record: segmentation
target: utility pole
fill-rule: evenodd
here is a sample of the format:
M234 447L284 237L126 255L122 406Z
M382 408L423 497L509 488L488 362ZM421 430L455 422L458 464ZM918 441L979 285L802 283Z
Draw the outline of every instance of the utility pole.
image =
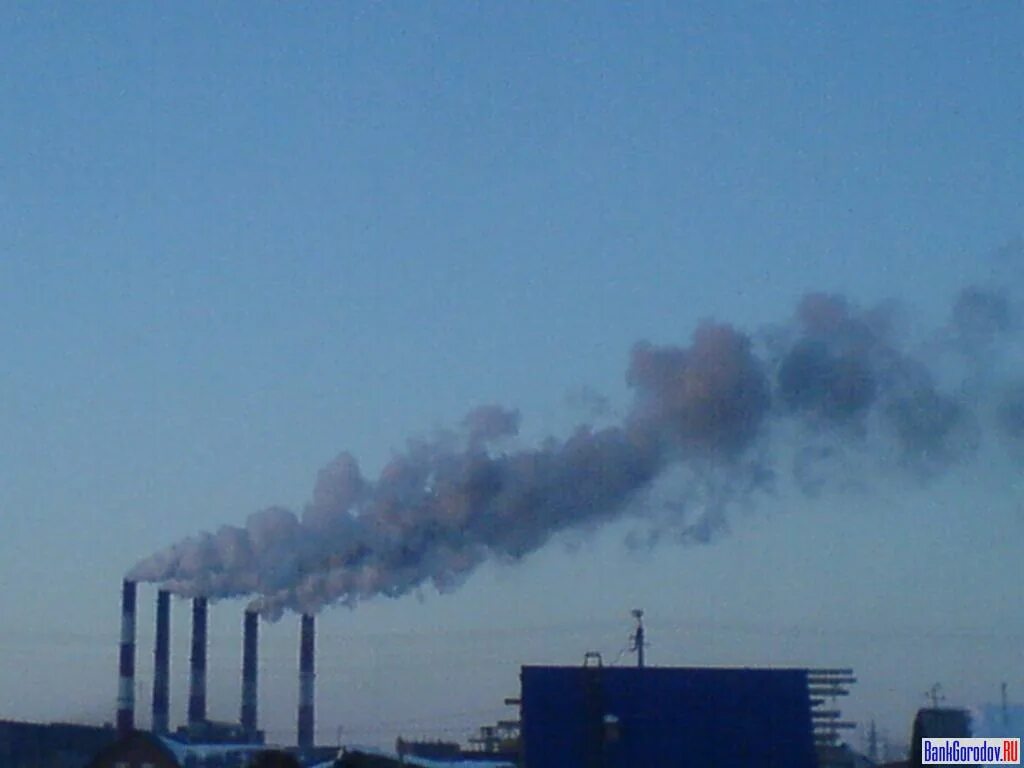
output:
M643 620L643 609L633 609L632 614L638 623L632 637L632 645L631 650L637 653L637 667L642 669L645 665L645 659L644 652L645 646Z
M1008 700L1007 693L1007 682L1001 682L1001 712L1004 730L1009 728Z
M868 756L874 764L878 762L878 736L875 721L872 719L870 723L868 741Z

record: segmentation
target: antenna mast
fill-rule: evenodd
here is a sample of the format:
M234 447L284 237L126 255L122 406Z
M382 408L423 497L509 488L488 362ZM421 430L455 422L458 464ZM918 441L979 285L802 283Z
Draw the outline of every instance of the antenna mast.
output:
M643 609L633 609L631 612L637 623L636 628L631 638L632 645L630 651L637 653L637 667L642 669L645 665L645 657L644 652L645 646L643 620Z
M926 695L930 702L933 709L939 708L941 703L946 698L941 693L942 687L940 683L935 683L929 690Z

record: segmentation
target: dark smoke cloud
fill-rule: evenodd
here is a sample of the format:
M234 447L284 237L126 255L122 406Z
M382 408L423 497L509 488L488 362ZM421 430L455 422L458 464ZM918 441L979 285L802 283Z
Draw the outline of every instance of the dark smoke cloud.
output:
M607 397L587 386L583 386L568 392L565 397L566 405L575 412L583 414L592 419L601 419L613 415L613 409Z
M1004 291L976 286L970 286L961 290L954 304L952 312L952 326L963 341L979 340L990 341L998 335L1009 332L1013 326L1013 316L1009 297Z
M750 338L728 325L707 323L698 327L690 348L658 347L645 343L635 345L626 379L637 391L637 404L633 421L641 429L659 435L686 455L710 454L715 456L732 457L742 452L757 436L771 405L766 375L753 355Z
M1002 395L997 410L997 421L1000 431L1006 438L1020 446L1024 445L1024 381L1012 384Z
M312 529L330 529L339 512L348 512L360 502L369 489L367 482L363 477L355 457L344 451L332 462L318 472L311 502L307 505L303 515L303 524Z
M566 531L591 529L628 511L643 510L650 527L630 541L654 543L666 537L704 543L726 528L729 510L750 503L759 492L774 489L783 455L792 457L788 479L806 493L820 493L836 485L855 487L872 474L851 456L898 456L897 467L924 479L973 457L992 415L1005 443L1024 443L1024 385L987 384L988 390L940 387L927 353L916 353L893 332L893 305L864 310L838 294L815 293L800 301L792 321L754 339L727 323L703 322L687 346L634 345L625 377L635 396L626 416L604 429L582 425L565 439L550 438L535 448L510 448L520 426L519 412L490 404L469 411L458 432L412 441L373 478L364 476L355 457L344 452L318 473L311 498L300 515L277 507L251 515L243 526L228 526L187 539L139 563L129 574L186 595L247 596L270 619L287 610L314 612L333 603L352 605L375 596L400 596L430 584L443 591L456 587L485 560L518 561ZM972 334L992 345L1013 336L1012 303L998 293L969 287L954 302L951 324L959 338ZM653 514L652 491L671 486L672 499Z
M840 421L854 418L866 412L876 398L877 387L872 370L865 360L849 354L838 354L831 351L825 343L814 341L802 341L785 356L778 373L778 390L782 404L793 410L809 412L828 420Z
M978 447L977 425L966 406L950 396L939 392L931 387L922 387L892 399L886 409L886 414L891 421L898 439L904 461L918 470L929 472L939 471L951 464L964 460L974 453Z
M814 293L803 297L797 308L794 334L777 354L779 359L775 376L777 406L821 426L859 424L882 397L902 366L901 357L892 340L891 320L894 310L890 304L865 311L858 309L845 298L836 294Z
M885 344L892 331L892 318L895 311L893 303L884 303L866 311L860 310L844 297L838 294L816 292L804 295L797 307L797 325L803 337L823 341L847 351L866 354Z
M483 405L472 410L463 418L463 426L467 433L468 440L471 445L479 446L518 434L520 422L520 415L518 410L507 409L497 405Z

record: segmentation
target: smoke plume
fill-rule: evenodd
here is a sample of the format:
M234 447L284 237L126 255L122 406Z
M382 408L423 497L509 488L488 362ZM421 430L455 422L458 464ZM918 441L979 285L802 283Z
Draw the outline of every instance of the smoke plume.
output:
M643 513L648 494L664 477L682 478L648 534L653 542L669 529L682 538L704 541L722 526L731 505L746 503L784 477L809 494L828 488L836 466L847 454L896 456L897 471L926 479L972 459L991 434L999 437L991 443L1019 457L1024 439L1024 385L1011 364L979 378L976 362L980 350L1013 349L1017 306L1005 291L969 285L954 300L945 326L922 343L911 343L894 330L892 303L863 310L841 295L818 293L803 297L790 320L752 335L723 322L703 322L683 346L634 345L625 376L634 400L620 423L600 428L582 424L566 438L550 438L537 447L516 447L520 412L491 404L473 409L463 419L460 432L412 441L373 478L365 477L355 457L346 451L318 472L310 500L299 515L285 508L270 508L250 515L243 526L227 526L186 539L140 562L128 576L157 583L179 594L218 597L251 596L255 608L273 620L285 610L313 613L336 602L350 606L378 595L399 596L431 583L442 591L456 587L485 560L521 560L564 531L595 526L628 512ZM950 385L938 375L938 359L951 360L961 376Z

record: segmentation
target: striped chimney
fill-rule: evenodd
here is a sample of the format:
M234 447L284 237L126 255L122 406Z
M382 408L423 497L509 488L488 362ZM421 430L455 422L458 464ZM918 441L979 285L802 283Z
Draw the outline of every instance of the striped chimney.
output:
M134 704L136 633L136 608L137 586L135 582L125 579L122 586L122 608L121 633L119 651L119 678L116 720L118 733L125 735L134 729Z
M251 741L255 741L258 729L258 646L259 616L257 612L248 610L244 613L243 640L242 682L241 695L241 725L246 738Z
M314 726L315 722L314 701L315 657L315 620L313 616L304 614L301 618L299 673L298 740L299 750L310 750L314 745Z
M169 678L170 656L170 593L164 589L157 592L154 658L154 670L152 700L152 731L157 734L167 734L169 730Z
M206 678L207 656L207 597L195 597L192 604L192 630L190 668L190 685L188 709L188 723L190 730L206 722Z

